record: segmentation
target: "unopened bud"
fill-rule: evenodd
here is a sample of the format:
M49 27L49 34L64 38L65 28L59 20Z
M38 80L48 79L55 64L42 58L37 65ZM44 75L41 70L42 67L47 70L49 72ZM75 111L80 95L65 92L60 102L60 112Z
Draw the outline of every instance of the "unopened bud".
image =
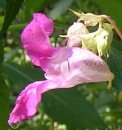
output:
M75 23L71 26L69 28L67 32L68 36L69 34L68 46L73 47L81 47L82 43L82 41L81 37L77 36L80 35L81 35L89 33L87 29L84 25L83 23L79 23L73 22Z
M104 27L99 29L99 33L96 35L95 39L97 43L97 47L99 56L102 56L109 57L110 54L111 44L113 37L112 26L110 24L104 23L101 25Z
M75 35L79 35L82 34L80 35L85 34L89 33L89 32L86 27L83 23L80 23L74 22L74 24L70 26L67 32L67 34L69 37L74 34L74 35L77 34Z
M82 38L82 48L84 48L90 50L96 54L97 52L97 44L95 39L91 37L86 37L88 38Z
M81 37L77 36L79 35L83 35L89 33L89 32L86 27L83 23L80 23L74 22L74 24L70 26L67 32L67 35L59 35L62 37L68 37L69 38L68 41L67 45L70 47L81 47L82 45L82 41Z

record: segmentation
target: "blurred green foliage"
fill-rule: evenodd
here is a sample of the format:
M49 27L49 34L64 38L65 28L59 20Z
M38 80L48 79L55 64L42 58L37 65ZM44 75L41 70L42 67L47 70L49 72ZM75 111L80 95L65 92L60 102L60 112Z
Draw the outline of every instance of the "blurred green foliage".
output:
M0 27L1 29L0 36L0 74L0 126L3 130L12 129L8 128L7 121L9 115L10 107L13 108L15 100L18 95L23 88L28 84L34 81L39 80L43 80L43 72L38 68L32 65L29 59L25 53L22 47L20 39L20 35L23 29L32 18L32 14L35 12L41 12L45 14L54 20L55 28L55 32L51 35L51 40L55 45L59 44L63 40L59 36L59 34L66 34L66 31L73 22L77 20L77 17L72 14L68 9L68 7L78 12L89 12L97 14L105 14L110 16L116 23L120 30L122 30L122 21L121 17L122 13L122 0L109 0L105 1L101 0L57 0L50 0L52 1L44 0L24 0L8 0L4 1L0 0ZM122 70L122 44L115 32L114 35L114 40L112 44L111 56L107 61L110 67L111 71L115 74L115 78L113 82L113 88L107 91L107 83L95 83L83 84L71 89L65 89L53 90L43 94L43 99L38 108L38 112L34 118L27 121L22 122L18 130L89 130L93 130L97 129L102 130L108 129L115 130L121 130L122 124ZM4 80L3 81L2 72L4 76ZM4 82L6 83L7 87L5 86ZM10 104L8 103L10 98ZM4 63L3 60L3 55L4 57Z

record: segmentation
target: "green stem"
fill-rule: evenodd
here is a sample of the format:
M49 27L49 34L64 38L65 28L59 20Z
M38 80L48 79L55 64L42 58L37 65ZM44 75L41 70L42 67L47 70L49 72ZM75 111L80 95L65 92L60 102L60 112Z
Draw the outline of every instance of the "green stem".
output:
M45 114L42 110L41 112L39 111L41 114L40 113L41 117L39 121L39 124L41 124L43 120L43 118Z
M49 130L54 130L54 122L52 118L50 118L50 126Z
M111 18L106 15L100 15L107 20L110 24L112 24L115 30L119 36L122 41L122 34L116 25Z

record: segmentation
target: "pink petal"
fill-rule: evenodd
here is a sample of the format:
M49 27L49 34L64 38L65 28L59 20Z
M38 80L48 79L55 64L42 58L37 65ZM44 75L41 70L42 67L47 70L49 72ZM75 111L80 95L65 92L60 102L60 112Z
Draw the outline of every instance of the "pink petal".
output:
M111 73L107 64L99 57L90 51L88 50L76 47L71 48L67 48L63 47L61 50L60 54L59 56L59 52L55 51L55 53L51 56L53 57L56 52L59 57L60 55L60 58L57 57L51 60L50 58L50 62L47 67L45 77L47 77L45 78L54 82L58 82L63 83L67 82L68 85L66 86L68 87L79 84L84 83L94 82L109 81L111 78ZM64 84L64 88L66 87Z
M27 53L30 58L35 65L40 66L39 60L42 58L46 57L50 57L55 49L51 44L48 36L51 32L53 27L52 25L53 25L51 20L46 17L45 15L41 14L34 14L34 19L26 26L21 35L21 39L23 46ZM42 20L41 19L45 21L40 21L38 20ZM47 28L50 27L49 29Z
M41 81L35 82L27 86L20 94L16 101L16 104L13 110L10 115L10 117L8 121L9 125L10 125L20 122L25 119L32 118L35 114L37 110L37 106L38 104L41 100L41 94L46 91L52 89L56 88L58 85L59 84L54 84L53 82L46 80L45 81Z
M110 81L111 77L111 73L109 68L107 64L106 64L104 60L103 60L98 56L96 55L92 52L88 50L80 48L75 47L73 48L72 49L73 53L72 53L73 55L68 59L69 63L70 74L68 78L67 77L67 81L69 84L73 84L75 85L83 83L98 82L106 81Z
M45 68L45 76L47 79L57 83L57 82L60 83L58 82L63 83L61 82L67 79L67 74L69 74L68 62L68 58L72 55L72 51L71 48L63 47L58 48L53 54L52 57L48 58L48 61L47 68Z
M35 21L38 21L41 26L49 36L52 32L53 32L54 28L53 29L54 25L53 21L45 16L44 14L40 13L34 13L33 16Z

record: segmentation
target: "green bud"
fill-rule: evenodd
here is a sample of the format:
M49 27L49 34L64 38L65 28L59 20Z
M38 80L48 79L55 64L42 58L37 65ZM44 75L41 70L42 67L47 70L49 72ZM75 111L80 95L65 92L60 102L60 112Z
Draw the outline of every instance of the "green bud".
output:
M104 23L102 24L102 28L100 28L98 32L100 32L96 35L95 39L97 43L97 47L98 53L100 57L103 56L107 57L108 58L110 54L111 45L113 37L113 35L112 28L113 28L110 24L106 23Z
M91 51L95 53L96 55L97 51L97 43L95 39L94 38L96 34L96 32L91 33L82 35L77 35L81 37L82 41L82 47Z
M82 47L86 49L90 50L96 54L97 52L97 44L95 39L91 37L92 38L82 38Z
M89 33L89 32L86 27L83 23L80 23L74 22L74 24L70 26L67 32L67 35L59 35L62 37L68 37L68 41L67 45L70 47L81 47L82 45L82 40L80 36L78 35L83 35Z

